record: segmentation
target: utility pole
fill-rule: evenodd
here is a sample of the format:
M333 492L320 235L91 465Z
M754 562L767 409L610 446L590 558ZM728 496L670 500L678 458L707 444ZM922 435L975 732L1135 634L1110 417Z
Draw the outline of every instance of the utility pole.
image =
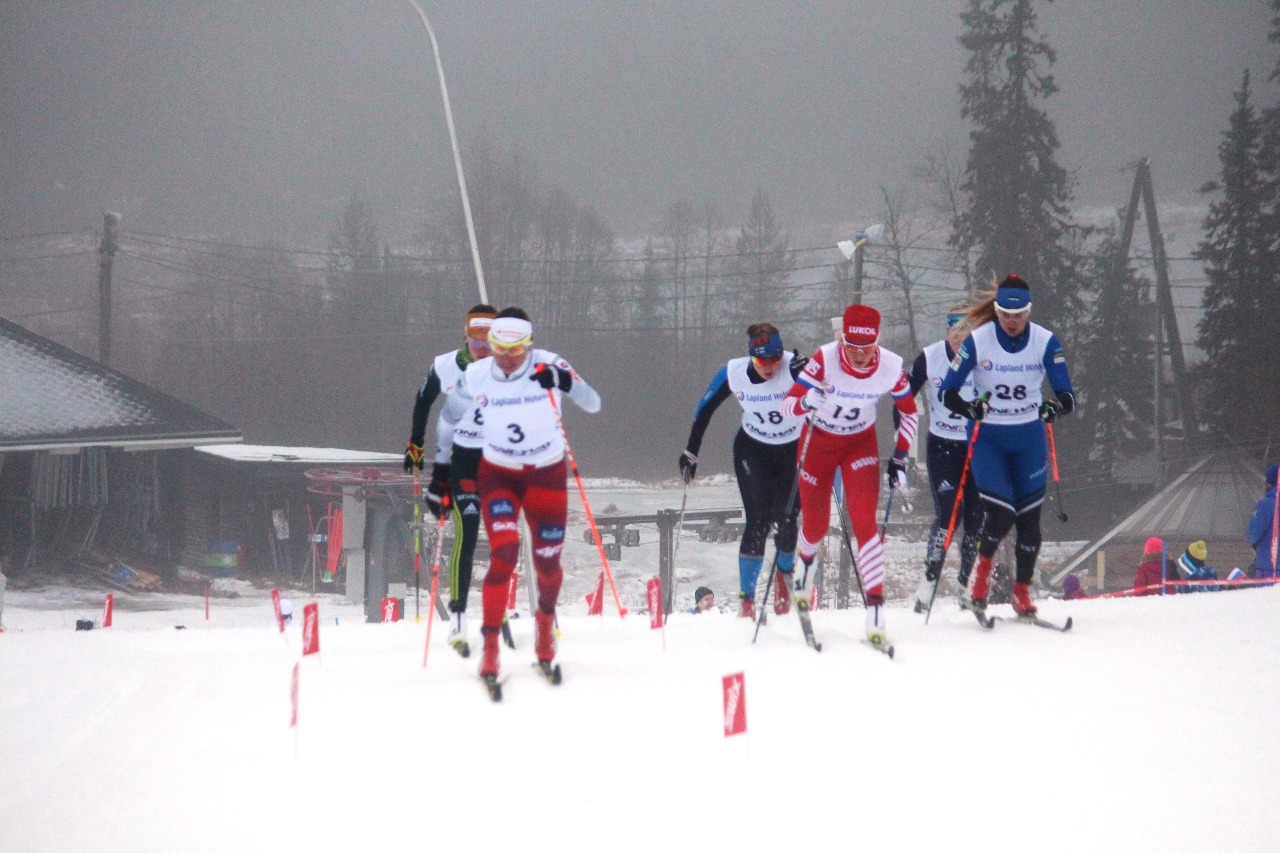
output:
M121 219L120 213L104 212L103 235L98 249L99 259L99 353L98 360L104 365L110 364L112 307L112 273L113 261L118 245L118 226Z
M1128 261L1140 201L1147 219L1148 235L1156 274L1155 369L1155 440L1157 456L1157 483L1163 483L1165 442L1163 431L1161 381L1166 336L1174 388L1186 446L1194 446L1198 436L1198 423L1189 389L1185 360L1171 290L1166 252L1158 221L1149 158L1142 158L1134 164L1135 177L1122 228L1121 239L1117 254L1117 272Z

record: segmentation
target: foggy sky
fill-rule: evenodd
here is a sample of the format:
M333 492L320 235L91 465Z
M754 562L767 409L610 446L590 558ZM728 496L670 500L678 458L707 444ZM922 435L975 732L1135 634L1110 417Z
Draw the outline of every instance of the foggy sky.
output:
M105 208L122 212L128 228L321 244L344 199L357 190L371 200L387 233L394 233L453 186L453 167L429 41L407 2L123 0L6 0L0 4L0 236L96 225ZM915 163L949 137L962 156L968 147L956 92L965 58L959 44L961 0L880 0L876 2L430 2L422 0L438 38L463 150L481 132L528 149L546 176L583 205L593 205L622 236L644 230L674 200L718 200L731 224L742 221L756 187L768 191L783 222L792 226L865 222L878 209L879 187L905 186ZM1062 140L1059 163L1078 174L1080 206L1121 207L1131 178L1118 170L1137 157L1151 156L1160 202L1199 203L1195 189L1217 172L1216 150L1245 67L1252 68L1256 104L1274 103L1276 89L1265 82L1278 53L1266 40L1267 0L1060 0L1039 6L1041 31L1059 53L1053 72L1062 92L1046 103Z

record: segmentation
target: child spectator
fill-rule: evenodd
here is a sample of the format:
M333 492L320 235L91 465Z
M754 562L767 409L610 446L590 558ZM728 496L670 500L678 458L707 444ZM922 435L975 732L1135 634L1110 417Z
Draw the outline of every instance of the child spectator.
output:
M1133 587L1136 595L1142 596L1160 594L1161 590L1160 586L1165 579L1164 574L1164 543L1159 537L1150 537L1145 544L1142 560L1136 571ZM1164 593L1171 594L1175 592L1176 588L1169 586L1165 586Z
M716 604L715 597L713 591L706 587L698 587L695 593L695 607L689 612L695 614L700 613L714 608Z
M1072 600L1085 598L1086 594L1083 588L1079 577L1073 574L1066 576L1063 580L1062 586L1065 600Z
M1190 544L1187 549L1178 560L1176 565L1182 579L1192 581L1217 580L1217 571L1206 563L1207 555L1207 545L1202 539ZM1219 587L1208 585L1193 585L1180 588L1182 592L1199 592L1216 591Z

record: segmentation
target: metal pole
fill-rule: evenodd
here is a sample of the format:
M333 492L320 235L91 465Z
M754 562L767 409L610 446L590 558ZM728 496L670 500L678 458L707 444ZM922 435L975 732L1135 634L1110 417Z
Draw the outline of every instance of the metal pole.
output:
M112 276L113 259L118 246L118 226L121 218L119 214L111 212L104 212L103 236L98 250L99 256L99 361L105 365L109 365L111 348Z
M481 302L488 303L489 301L476 239L475 230L452 112L436 38L425 13L416 0L409 0L423 23L431 44L439 80L440 86L465 219Z

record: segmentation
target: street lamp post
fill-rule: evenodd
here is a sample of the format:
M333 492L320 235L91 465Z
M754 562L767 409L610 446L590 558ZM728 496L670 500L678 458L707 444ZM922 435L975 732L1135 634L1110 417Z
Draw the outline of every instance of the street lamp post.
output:
M485 303L489 301L476 239L475 231L455 127L436 38L425 13L416 0L408 0L421 19L430 41L437 70L459 187L463 209L478 286L481 303Z
M853 303L859 305L862 301L862 288L864 253L860 250L865 243L872 242L877 242L883 238L885 228L884 224L876 224L865 229L856 231L853 240L838 241L837 246L847 261L852 260L854 265L853 286Z

